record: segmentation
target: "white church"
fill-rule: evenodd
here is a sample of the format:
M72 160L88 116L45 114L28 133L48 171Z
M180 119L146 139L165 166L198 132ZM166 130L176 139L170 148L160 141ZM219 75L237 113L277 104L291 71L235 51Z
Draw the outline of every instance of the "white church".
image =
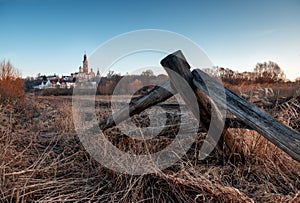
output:
M90 73L89 70L88 59L86 53L84 55L83 61L83 65L79 67L79 72L77 72L70 75L74 78L76 78L80 80L89 80L94 78L97 77L95 76L100 77L100 73L99 68L96 75L92 67L90 70Z

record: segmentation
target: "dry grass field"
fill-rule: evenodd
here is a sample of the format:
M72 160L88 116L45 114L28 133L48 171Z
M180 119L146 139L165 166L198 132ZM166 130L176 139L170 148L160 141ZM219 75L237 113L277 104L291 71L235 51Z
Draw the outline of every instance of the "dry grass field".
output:
M245 161L235 161L212 155L204 161L197 160L195 155L205 134L199 132L199 138L184 157L174 165L164 170L159 170L155 173L141 176L132 176L118 173L104 167L94 160L86 151L77 137L72 118L71 97L40 97L32 95L27 95L23 107L18 109L9 104L0 104L0 202L121 202L300 202L300 163L293 160L287 155L254 131L242 129L230 129L230 133L235 134L235 144L241 148ZM277 96L277 102L260 92L264 88L257 88L247 92L245 87L240 93L251 101L256 102L266 111L283 122L300 131L300 98L295 94L284 99ZM144 145L125 136L120 136L120 133L116 127L104 132L109 140L122 150L130 150L137 153L143 153ZM151 149L156 150L166 145L172 141L173 137L155 137L148 144ZM98 101L96 104L98 119L103 120L110 112L109 106L103 101ZM148 122L146 116L140 115L134 118L141 123Z

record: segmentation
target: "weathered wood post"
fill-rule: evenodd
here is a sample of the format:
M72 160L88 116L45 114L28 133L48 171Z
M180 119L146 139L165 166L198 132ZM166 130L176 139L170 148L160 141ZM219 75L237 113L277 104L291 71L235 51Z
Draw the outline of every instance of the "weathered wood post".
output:
M193 76L190 70L190 66L181 51L177 51L165 57L161 62L161 64L165 69L169 76L171 81L171 85L173 89L180 93L184 100L190 108L191 112L199 112L194 109L199 108L200 115L196 115L195 114L196 118L200 118L199 121L211 135L222 134L219 140L214 140L220 136L210 136L208 140L211 143L205 143L203 147L216 146L218 141L218 151L224 153L224 148L223 144L225 143L228 151L227 154L222 154L228 157L235 154L239 154L239 156L242 156L242 152L238 145L234 144L234 137L224 128L225 120L219 112L219 110L214 103L215 102L208 97L209 94L199 90L193 83ZM193 102L190 100L191 96L185 89L181 83L177 82L174 73L174 71L182 77L189 85L193 90L197 98L198 103L197 107L193 106ZM214 122L212 122L212 114L213 116ZM214 114L211 113L214 112Z

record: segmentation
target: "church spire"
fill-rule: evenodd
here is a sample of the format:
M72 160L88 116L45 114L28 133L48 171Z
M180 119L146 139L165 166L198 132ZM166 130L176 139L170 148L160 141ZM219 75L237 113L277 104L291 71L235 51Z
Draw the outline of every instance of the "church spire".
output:
M87 75L89 70L88 67L88 59L85 51L84 53L83 67L83 70Z

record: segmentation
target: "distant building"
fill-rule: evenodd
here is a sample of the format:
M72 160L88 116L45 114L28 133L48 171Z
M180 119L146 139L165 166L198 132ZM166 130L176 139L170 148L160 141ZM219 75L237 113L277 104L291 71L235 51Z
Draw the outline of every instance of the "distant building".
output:
M98 67L97 74L96 76L98 77L102 76L100 74L100 71Z
M86 75L87 74L89 73L88 65L88 61L87 56L88 55L84 54L83 67L83 69Z
M79 67L79 72L76 72L70 75L74 77L73 78L79 79L79 81L84 81L93 79L96 75L94 71L93 72L93 68L89 69L91 70L89 72L88 58L86 54L84 54L83 59L82 66ZM100 72L98 69L97 76L101 77L100 76Z
M50 80L46 80L46 81L43 80L40 85L34 86L32 87L35 89L45 89L53 87L52 86L52 82L51 84Z

